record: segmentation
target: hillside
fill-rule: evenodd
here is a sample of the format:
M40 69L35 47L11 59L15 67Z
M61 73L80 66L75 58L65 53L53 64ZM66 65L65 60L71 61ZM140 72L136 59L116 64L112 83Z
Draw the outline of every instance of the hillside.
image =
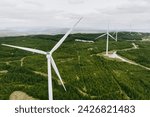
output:
M103 100L113 100L122 99L124 100L129 99L133 100L138 99L150 99L150 71L139 66L120 61L116 59L110 59L100 55L105 52L106 38L107 37L103 37L97 40L93 40L101 34L71 34L61 46L53 55L56 63L59 69L59 71L67 89L66 93L63 88L60 84L59 80L53 70L53 91L54 99L71 100L84 100L88 99ZM15 91L22 91L36 99L46 100L48 99L47 66L47 62L45 56L20 50L7 47L0 45L0 99L5 100L9 99L9 96ZM142 41L143 38L148 38L150 34L142 33L134 33L122 32L118 34L118 43L110 39L109 46L110 51L118 50L118 54L124 57L137 63L150 68L150 41ZM35 48L46 51L50 51L51 49L58 41L63 35L33 35L29 36L5 37L0 37L0 43L10 44L19 46ZM90 40L96 41L94 43L90 43L78 42L74 39ZM133 41L139 47L138 49L126 50L126 49L134 47L132 46Z

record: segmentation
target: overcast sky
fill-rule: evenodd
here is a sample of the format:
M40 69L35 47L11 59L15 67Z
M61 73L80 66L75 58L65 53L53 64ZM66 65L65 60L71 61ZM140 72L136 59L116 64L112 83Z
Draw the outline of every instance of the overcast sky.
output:
M0 0L0 29L3 29L11 27L45 27L49 26L50 27L67 28L71 26L80 17L84 17L85 18L81 21L77 28L92 29L105 29L107 24L109 23L110 24L110 28L119 30L120 29L131 29L129 28L136 30L143 30L150 31L150 0Z

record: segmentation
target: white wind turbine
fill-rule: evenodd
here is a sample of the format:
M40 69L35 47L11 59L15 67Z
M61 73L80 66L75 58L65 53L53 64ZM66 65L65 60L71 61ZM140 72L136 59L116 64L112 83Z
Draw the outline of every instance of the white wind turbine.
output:
M1 45L6 46L19 49L32 52L44 55L46 55L47 60L48 72L48 88L49 100L53 100L53 94L52 85L52 81L51 66L52 66L60 81L65 91L66 91L65 85L64 84L62 80L59 72L54 60L52 56L53 52L57 50L59 47L64 41L75 27L80 21L82 18L80 18L68 32L61 38L57 44L53 47L51 51L47 52L40 50L23 47L16 46L12 45L4 44Z
M118 31L116 31L112 34L115 35L115 40L118 41Z
M97 38L95 38L95 40L106 35L107 35L107 41L106 41L106 55L108 55L108 50L109 50L109 37L110 37L116 41L117 41L117 38L116 39L109 33L109 25L108 25L107 32L97 37ZM116 33L116 35L118 34ZM117 37L117 36L116 37Z
M116 41L118 41L118 32L116 30Z

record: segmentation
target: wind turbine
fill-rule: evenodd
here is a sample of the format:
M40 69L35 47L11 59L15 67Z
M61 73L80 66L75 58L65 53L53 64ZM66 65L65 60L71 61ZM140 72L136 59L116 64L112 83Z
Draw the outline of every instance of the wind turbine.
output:
M44 55L46 55L47 60L48 72L48 88L49 100L53 100L53 96L52 83L52 79L51 66L52 66L60 81L65 91L66 91L66 89L61 77L57 67L54 60L52 56L53 52L55 52L64 41L72 31L75 27L80 21L82 18L80 18L68 32L61 38L57 44L53 47L51 51L47 52L40 50L29 48L16 46L12 45L4 44L1 45L6 46L19 49L32 52Z
M118 41L118 32L116 32L116 41Z
M114 40L118 41L118 31L116 31L115 34L116 34L115 37L116 39Z
M109 49L109 37L110 37L116 41L117 41L117 38L116 39L109 33L109 25L108 25L107 32L97 37L97 38L95 38L95 40L106 35L107 36L107 41L106 41L106 55L108 55L108 49ZM116 34L117 35L117 33ZM116 37L117 37L117 36Z
M118 33L120 32L116 31L112 34L115 35L115 40L118 41Z

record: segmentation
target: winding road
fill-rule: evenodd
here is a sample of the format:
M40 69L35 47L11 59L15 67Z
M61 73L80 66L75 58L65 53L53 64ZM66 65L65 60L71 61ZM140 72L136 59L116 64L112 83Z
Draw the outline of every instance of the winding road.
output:
M124 62L126 62L130 64L136 65L145 69L150 70L150 68L147 67L133 61L121 56L117 54L117 51L126 51L134 49L139 49L138 45L137 45L134 43L132 43L133 47L131 48L121 50L117 50L112 53L110 51L109 54L108 53L107 57L115 59L118 59ZM105 54L105 56L106 56L106 55Z

